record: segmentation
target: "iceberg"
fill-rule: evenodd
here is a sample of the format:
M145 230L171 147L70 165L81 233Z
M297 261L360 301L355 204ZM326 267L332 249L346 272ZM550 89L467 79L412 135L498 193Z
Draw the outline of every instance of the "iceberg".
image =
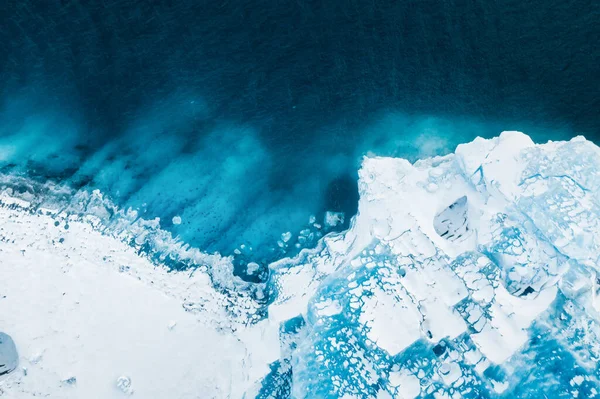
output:
M32 183L3 175L0 206L0 329L11 336L16 347L10 372L0 377L0 392L16 398L50 397L239 398L516 398L597 397L600 393L600 311L598 267L600 252L600 148L581 137L538 145L522 132L504 132L497 138L460 145L453 154L412 162L400 158L364 157L359 174L359 208L347 231L328 233L312 248L269 265L269 280L254 284L233 276L232 258L206 254L176 241L150 221L112 206L98 191L67 198L69 191L53 188L18 190L14 182L31 187ZM252 262L248 272L256 273L261 266Z

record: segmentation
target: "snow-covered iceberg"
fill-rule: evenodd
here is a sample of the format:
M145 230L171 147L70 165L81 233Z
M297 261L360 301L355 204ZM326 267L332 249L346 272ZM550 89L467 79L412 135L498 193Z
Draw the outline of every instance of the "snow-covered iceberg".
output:
M271 265L267 284L244 283L231 275L231 260L217 255L206 255L171 241L149 223L136 219L114 210L104 215L105 203L97 192L69 202L58 211L49 211L41 190L25 199L13 186L2 191L0 216L0 329L13 338L19 358L18 367L0 379L0 392L19 399L47 395L55 397L234 398L516 398L593 397L600 394L600 344L597 262L600 252L600 148L582 138L536 145L523 133L507 132L492 140L479 139L458 147L455 154L411 163L403 159L366 157L359 173L360 208L348 231L325 236L317 247ZM193 260L194 267L172 271L172 261Z

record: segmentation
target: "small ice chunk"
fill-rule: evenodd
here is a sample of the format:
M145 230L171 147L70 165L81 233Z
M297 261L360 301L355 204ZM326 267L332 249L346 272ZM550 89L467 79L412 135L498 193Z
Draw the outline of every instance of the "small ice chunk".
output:
M37 364L42 360L43 354L39 352L37 353L36 353L28 359L33 364Z
M444 382L444 384L450 386L455 382L462 376L462 372L460 366L456 363L443 363L439 369L439 373L441 377Z
M76 377L71 375L63 379L62 382L63 382L70 385L75 385L77 381Z
M499 382L492 379L490 379L490 381L492 384L493 388L496 393L501 394L506 391L509 387L509 386L508 382Z
M376 399L393 399L393 398L389 393L382 389L380 389L377 393Z
M342 312L343 308L337 300L328 299L326 301L316 304L315 307L319 316L323 316L327 317L336 315Z
M396 388L399 396L396 397L403 399L413 399L418 396L421 392L420 382L418 377L411 373L405 369L398 371L394 371L390 373L389 378L389 384L392 388Z
M174 216L172 219L172 223L175 225L180 225L182 222L182 218L179 216Z
M425 188L428 192L432 193L436 191L438 189L438 185L434 183L429 183Z
M584 380L584 377L580 375L578 375L574 377L573 378L570 383L572 384L570 385L576 385L578 386L582 384Z
M252 275L256 273L259 270L260 266L260 265L254 262L251 262L247 264L247 273L248 275Z
M286 232L281 235L281 239L286 243L292 238L292 233L290 232Z
M324 225L330 228L335 227L339 225L344 223L345 214L342 212L336 212L328 211L325 213L324 220Z
M129 377L125 376L120 376L117 380L116 384L118 389L120 390L124 393L128 395L129 395L133 394L133 390L131 384L131 380Z

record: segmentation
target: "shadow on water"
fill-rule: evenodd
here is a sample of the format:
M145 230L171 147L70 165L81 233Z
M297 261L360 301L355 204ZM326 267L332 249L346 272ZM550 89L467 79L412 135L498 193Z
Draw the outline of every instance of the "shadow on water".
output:
M526 131L539 141L582 133L595 140L599 132L600 24L600 4L583 1L407 1L348 2L243 0L224 2L180 0L145 2L109 0L97 4L75 0L52 1L10 0L0 3L0 14L7 22L0 25L0 165L3 171L20 171L43 179L49 177L80 187L101 188L122 205L141 209L145 217L161 217L162 225L190 243L209 252L244 253L243 267L252 260L276 258L296 250L303 230L307 246L322 232L317 229L326 210L345 211L344 227L357 207L356 172L362 155L371 154L418 158L452 151L457 143L511 129Z

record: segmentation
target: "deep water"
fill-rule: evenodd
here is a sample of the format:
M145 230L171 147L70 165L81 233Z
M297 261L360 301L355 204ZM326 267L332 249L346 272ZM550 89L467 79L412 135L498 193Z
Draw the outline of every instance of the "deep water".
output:
M279 258L297 243L297 233L308 227L306 246L318 238L319 228L308 222L311 214L320 225L326 210L346 212L344 227L357 207L356 170L364 154L405 156L411 159L452 151L455 145L479 135L492 136L503 130L523 130L538 140L564 139L580 133L595 141L600 135L600 3L591 1L502 0L494 1L373 1L239 0L207 1L173 0L154 1L8 0L0 2L0 166L4 172L26 173L41 179L51 178L81 188L100 188L122 206L139 208L147 218L161 217L162 225L200 249L231 254L237 247L243 261ZM287 243L280 235L289 230L295 235Z

